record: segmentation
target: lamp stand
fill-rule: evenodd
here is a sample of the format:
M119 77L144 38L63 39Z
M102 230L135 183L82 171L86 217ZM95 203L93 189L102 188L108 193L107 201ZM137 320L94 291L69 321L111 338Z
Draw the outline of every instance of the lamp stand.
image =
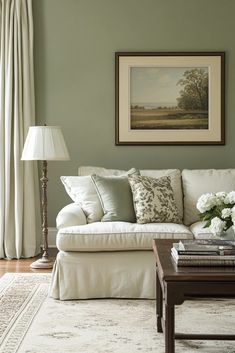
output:
M48 252L48 231L47 210L47 184L48 180L47 175L47 161L43 160L42 173L42 177L40 180L42 184L42 224L43 246L43 253L41 258L30 265L31 268L38 269L49 269L53 267L53 262L49 259Z

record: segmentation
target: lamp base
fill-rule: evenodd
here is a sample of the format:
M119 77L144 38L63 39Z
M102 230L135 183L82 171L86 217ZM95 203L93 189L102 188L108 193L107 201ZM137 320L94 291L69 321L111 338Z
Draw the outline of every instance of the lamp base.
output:
M54 265L53 261L52 261L48 258L43 258L43 257L39 259L38 260L33 262L30 266L31 268L36 269L49 269L53 268L53 263Z

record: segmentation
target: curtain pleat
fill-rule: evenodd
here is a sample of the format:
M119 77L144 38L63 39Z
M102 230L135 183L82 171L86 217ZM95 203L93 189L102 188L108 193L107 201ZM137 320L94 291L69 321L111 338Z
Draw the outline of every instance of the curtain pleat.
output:
M39 195L37 166L35 162L24 162L20 160L24 142L29 126L35 125L34 71L33 66L33 25L32 0L1 0L0 21L0 115L0 258L12 258L31 257L39 252L40 238Z

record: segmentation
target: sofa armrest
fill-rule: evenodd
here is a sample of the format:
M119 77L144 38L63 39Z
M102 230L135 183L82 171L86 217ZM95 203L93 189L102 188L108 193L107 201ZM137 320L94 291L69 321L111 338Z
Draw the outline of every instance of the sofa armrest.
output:
M56 219L56 223L57 229L65 228L66 227L79 225L83 225L87 223L86 217L83 211L79 205L74 203L72 203L61 209L61 210L58 214Z

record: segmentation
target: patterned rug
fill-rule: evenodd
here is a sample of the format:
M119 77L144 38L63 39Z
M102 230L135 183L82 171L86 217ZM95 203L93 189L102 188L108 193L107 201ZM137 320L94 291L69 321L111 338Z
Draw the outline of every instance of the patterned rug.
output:
M54 300L47 295L51 275L45 274L6 274L0 280L0 353L132 353L145 353L149 352L164 353L164 342L163 335L156 332L155 302L150 300L133 300L113 299L68 301L64 302ZM187 332L235 333L235 300L203 300L201 301L189 301L176 308L176 331ZM182 341L176 342L176 353L235 353L235 341Z

